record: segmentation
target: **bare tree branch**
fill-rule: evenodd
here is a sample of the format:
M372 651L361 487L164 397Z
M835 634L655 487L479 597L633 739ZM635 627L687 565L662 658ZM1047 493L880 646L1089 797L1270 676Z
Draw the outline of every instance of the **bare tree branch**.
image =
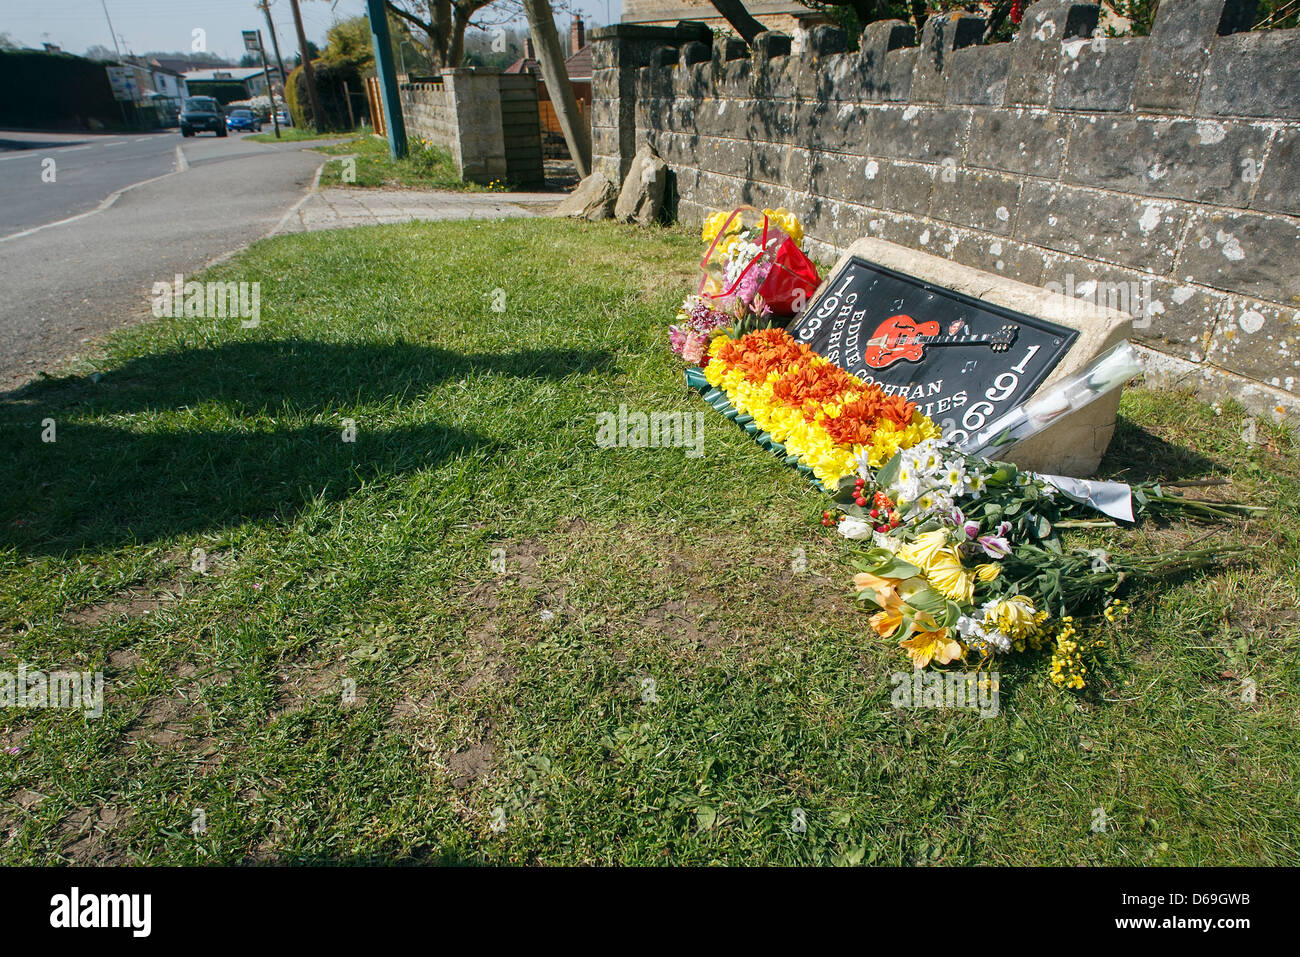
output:
M710 0L712 5L728 22L747 43L752 45L754 39L758 33L765 31L767 27L757 20L749 13L742 0Z

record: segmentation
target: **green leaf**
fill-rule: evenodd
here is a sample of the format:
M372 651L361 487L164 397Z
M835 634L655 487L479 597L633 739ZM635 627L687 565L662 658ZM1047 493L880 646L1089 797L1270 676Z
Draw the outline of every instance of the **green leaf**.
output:
M716 823L717 815L716 810L710 806L706 805L702 805L696 809L695 813L697 825L700 831L704 831L711 830Z
M899 593L907 604L918 611L924 612L939 622L946 619L948 599L921 578L913 578L899 586Z
M875 477L877 484L883 487L891 487L896 480L898 472L901 467L901 461L902 457L901 453L897 453L876 472Z

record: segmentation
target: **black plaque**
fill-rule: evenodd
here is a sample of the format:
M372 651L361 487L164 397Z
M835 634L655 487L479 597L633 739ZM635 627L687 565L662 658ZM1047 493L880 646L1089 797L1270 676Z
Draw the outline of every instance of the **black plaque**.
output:
M905 395L938 424L949 439L959 443L1002 414L1027 399L1064 356L1078 336L1076 330L997 306L853 256L828 282L823 293L787 328L792 336L847 371L893 395Z

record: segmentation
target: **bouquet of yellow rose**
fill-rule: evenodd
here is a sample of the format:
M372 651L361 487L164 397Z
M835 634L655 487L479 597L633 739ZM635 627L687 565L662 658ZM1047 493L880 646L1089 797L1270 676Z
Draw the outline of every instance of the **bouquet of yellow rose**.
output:
M791 316L802 310L820 281L815 267L802 252L803 229L796 216L784 209L758 211L752 207L740 207L728 213L719 211L706 219L700 236L709 247L701 263L702 277L696 293L686 297L670 330L670 349L692 364L707 365L707 346L712 338L728 330L733 337L766 325L772 317Z

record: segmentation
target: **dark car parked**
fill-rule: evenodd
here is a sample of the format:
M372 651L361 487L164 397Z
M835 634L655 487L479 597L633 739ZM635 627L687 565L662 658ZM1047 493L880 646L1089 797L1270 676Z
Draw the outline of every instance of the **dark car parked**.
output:
M244 109L237 109L231 111L226 118L226 125L228 130L250 130L258 132L262 131L262 120L250 110Z
M183 136L188 137L202 131L210 131L221 137L227 136L226 122L220 105L215 98L203 96L194 96L187 99L179 117L179 124Z

